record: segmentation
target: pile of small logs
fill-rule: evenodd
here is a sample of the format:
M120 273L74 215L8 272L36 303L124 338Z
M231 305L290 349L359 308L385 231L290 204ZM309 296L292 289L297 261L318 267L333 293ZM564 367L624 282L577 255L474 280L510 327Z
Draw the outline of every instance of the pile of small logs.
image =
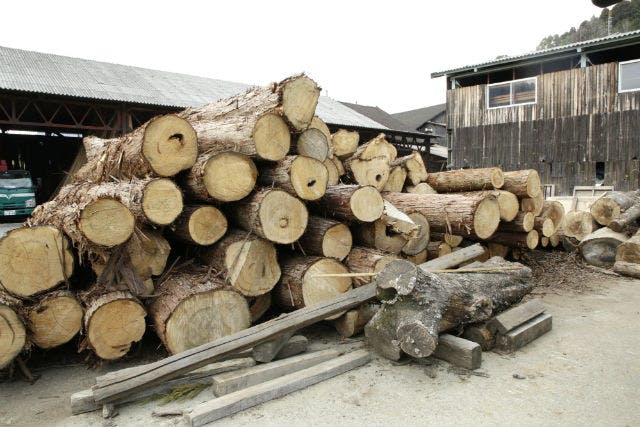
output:
M168 351L175 354L244 329L259 321L272 306L284 312L318 304L371 281L388 263L401 257L418 264L482 240L485 253L469 262L484 261L495 255L505 256L510 249L534 249L541 235L552 241L565 213L558 204L543 201L538 174L533 170L504 172L498 168L472 169L428 174L418 151L399 157L396 148L380 135L360 145L358 132L339 130L334 133L314 114L320 90L315 82L302 74L209 105L152 119L129 134L108 140L88 136L84 141L88 161L54 199L38 207L22 228L11 231L0 243L0 368L5 366L30 344L46 349L66 343L82 331L81 349L89 349L102 359L118 359L127 353L151 325ZM361 331L379 306L369 303L359 308L328 317L346 337Z

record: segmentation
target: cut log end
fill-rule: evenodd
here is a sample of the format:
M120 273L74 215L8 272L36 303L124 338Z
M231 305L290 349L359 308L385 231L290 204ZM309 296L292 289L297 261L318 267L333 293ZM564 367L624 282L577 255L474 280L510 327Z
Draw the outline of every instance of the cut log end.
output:
M152 120L145 128L142 147L143 154L154 172L160 176L168 177L174 175L183 170L191 168L194 164L198 153L196 132L187 121L175 115L166 115Z
M262 116L257 120L253 130L253 138L257 155L262 159L272 161L277 161L281 160L286 156L290 149L291 141L290 131L285 121L278 115L269 113Z
M277 259L276 249L273 244L265 240L257 238L240 241L230 244L226 252L224 261L227 271L228 279L234 288L246 296L258 296L270 291L275 285L280 277L281 271Z
M203 179L206 189L210 196L219 201L224 202L238 201L249 195L254 188L257 180L258 172L256 165L248 156L234 152L224 152L213 156L206 162Z
M500 221L500 211L498 203L495 199L487 198L479 203L474 214L473 222L475 234L482 239L488 239L496 230Z
M286 119L295 130L300 131L307 129L313 119L320 93L320 89L314 81L306 76L302 76L291 80L285 84L282 94L282 112Z
M297 156L291 165L290 176L291 183L298 197L302 199L311 201L320 199L325 193L328 184L329 174L326 166L320 161L310 157L301 156Z
M60 292L44 298L44 300L29 308L26 315L29 331L29 339L37 346L44 349L54 348L71 340L80 330L82 326L83 311L82 307L76 298L70 292Z
M416 235L408 239L402 248L402 252L407 255L417 255L425 250L430 239L430 229L429 224L425 216L417 212L413 212L408 215L411 219L418 227L418 231Z
M526 240L526 244L528 248L532 250L536 248L538 246L539 240L539 233L535 230L531 230L531 231L527 233Z
M154 224L159 225L167 225L173 222L183 210L183 199L181 191L173 181L164 178L154 180L148 183L145 187L142 202L142 208L147 219Z
M606 226L615 218L619 216L621 212L621 208L619 204L614 200L606 197L602 197L594 202L591 207L590 211L595 220L601 225Z
M299 200L283 191L272 190L264 197L260 206L259 215L263 236L273 242L284 244L292 243L299 239L304 232L307 225L308 217L308 212L304 204Z
M390 169L387 157L381 156L367 160L355 159L350 162L348 167L353 175L355 182L361 185L369 185L373 186L380 191L384 188L389 178Z
M359 133L356 131L349 131L341 129L332 135L332 144L334 148L334 154L339 157L343 159L350 156L357 150L359 141Z
M350 199L350 204L351 210L357 219L364 222L372 222L380 218L384 211L384 201L379 192L375 187L369 186L365 186L354 191Z
M334 298L348 291L352 286L352 282L350 277L318 277L329 274L344 274L349 272L344 265L334 259L324 258L316 262L307 269L303 277L302 290L302 295L305 307L313 306ZM335 319L341 316L341 313L326 318L329 320Z
M324 256L337 259L342 260L348 255L352 247L352 235L348 226L344 224L338 224L328 229L323 238L322 245L322 251Z
M204 246L210 245L216 242L226 233L228 224L226 219L220 210L212 206L200 206L190 215L188 222L188 230L190 238L194 243Z
M511 221L515 218L519 211L519 202L516 195L507 191L501 190L497 192L497 198L500 210L500 219L507 222Z
M296 148L299 155L312 158L317 160L323 163L328 158L330 153L329 144L324 134L321 130L314 128L309 128L300 134L297 141Z
M0 300L0 369L6 367L24 348L26 341L26 331L24 325L14 310L8 305L3 304Z
M94 202L89 203L81 213L79 223L79 227L84 236L90 241L98 245L108 247L112 247L123 243L130 238L134 230L135 222L134 216L128 208L118 201L114 199L99 199Z

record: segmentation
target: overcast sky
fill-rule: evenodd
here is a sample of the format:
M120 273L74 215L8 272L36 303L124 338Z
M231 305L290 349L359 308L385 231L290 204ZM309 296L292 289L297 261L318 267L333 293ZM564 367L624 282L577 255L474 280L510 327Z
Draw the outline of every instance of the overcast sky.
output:
M392 113L445 102L445 84L442 79L431 80L430 73L494 59L497 55L522 53L534 50L544 36L565 31L601 11L588 0L532 0L348 1L253 1L237 0L215 1L135 1L2 1L0 32L0 45L254 84L263 85L304 70L322 86L324 93L337 100L378 106Z

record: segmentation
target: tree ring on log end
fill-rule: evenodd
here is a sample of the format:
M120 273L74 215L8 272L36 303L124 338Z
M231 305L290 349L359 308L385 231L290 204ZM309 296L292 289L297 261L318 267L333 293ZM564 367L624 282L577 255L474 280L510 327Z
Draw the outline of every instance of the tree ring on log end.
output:
M210 245L216 242L226 233L228 224L225 216L216 208L212 206L203 206L195 210L189 219L188 228L191 238L196 244L204 246Z
M9 364L23 349L26 341L26 332L23 323L13 309L6 305L0 303L0 370Z
M72 339L80 330L82 326L83 310L78 300L69 294L60 294L46 299L41 303L29 310L27 317L30 332L29 336L31 341L40 348L47 349L56 347L65 343Z
M109 360L117 359L124 356L129 350L133 342L140 341L146 329L145 320L146 311L140 303L131 299L119 298L108 302L95 310L87 323L87 337L96 354L101 358Z
M246 296L258 296L269 292L277 283L281 276L281 272L277 257L277 253L273 244L260 238L236 242L230 245L226 252L224 261L227 272L227 279L232 286L241 293Z
M534 198L538 196L541 192L541 183L538 172L532 168L527 176L526 185L526 190L529 197Z
M135 224L135 220L133 215L129 209L116 199L99 199L87 205L80 214L79 227L84 236L93 243L107 247L112 247L123 243L130 238L133 232Z
M151 222L158 225L167 225L173 222L183 210L183 199L182 194L179 188L174 182L169 179L162 178L151 181L147 184L144 189L142 201L142 207L146 218Z
M187 121L175 115L167 115L150 120L144 131L142 149L143 155L155 173L167 177L172 176L183 170L189 169L194 165L198 153L196 132Z
M313 80L305 76L301 76L286 83L282 93L282 110L284 115L287 120L295 130L300 131L307 129L313 119L318 101L320 89Z
M475 234L480 238L483 239L489 238L496 230L500 221L500 211L498 203L495 198L486 198L479 203L474 214L473 222Z
M329 148L329 144L324 134L321 130L314 128L309 128L300 134L296 146L297 153L302 156L313 158L323 163L328 158L330 149Z
M371 222L375 221L381 217L384 211L384 202L379 192L375 187L369 186L365 186L354 191L350 199L350 207L352 212L357 219L364 222Z
M280 161L286 156L290 149L291 141L291 137L289 129L285 121L280 116L270 113L262 116L257 120L253 130L252 140L253 139L257 155L264 160L275 161Z
M293 243L301 237L307 225L308 217L308 212L304 204L296 198L283 191L277 190L271 190L264 198L260 206L259 215L260 223L265 237L269 240L278 243L284 244Z
M536 248L538 246L539 240L539 235L537 231L536 230L532 230L527 234L526 239L526 243L528 248L532 250Z
M322 246L322 252L325 256L342 260L348 255L351 250L353 242L351 231L347 225L340 223L328 229L323 237Z
M352 286L352 281L350 277L314 277L326 274L345 274L349 272L345 266L336 260L331 258L322 258L309 267L304 274L302 281L302 295L305 307L313 306L334 298L348 291ZM341 312L326 318L328 320L334 320L346 312Z
M291 165L290 176L291 183L297 195L302 199L311 201L320 199L324 195L326 191L329 176L327 168L323 163L313 158L302 156L297 156Z
M169 351L175 354L243 330L250 326L251 316L246 299L238 293L227 290L218 289L196 294L182 300L173 311L166 323L165 330L165 342Z
M206 189L210 196L217 200L224 202L238 201L249 195L255 186L258 173L255 163L246 155L234 152L224 152L212 156L206 163L203 179Z

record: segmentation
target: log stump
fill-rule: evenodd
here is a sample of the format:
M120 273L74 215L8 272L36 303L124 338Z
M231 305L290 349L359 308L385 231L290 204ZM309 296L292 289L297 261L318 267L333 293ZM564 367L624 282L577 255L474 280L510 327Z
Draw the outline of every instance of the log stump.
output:
M384 211L384 201L380 194L375 187L369 186L345 185L329 186L326 192L322 199L318 201L316 206L318 211L323 215L346 221L365 222L371 222L375 221L381 217Z
M305 232L298 242L304 254L333 258L341 261L348 255L351 250L353 241L351 232L349 228L346 224L336 221L316 216L310 216Z
M48 349L56 347L66 343L76 336L82 327L83 309L80 303L76 298L74 294L66 290L50 292L43 296L33 303L26 307L25 316L28 327L30 341L37 346L44 349Z

